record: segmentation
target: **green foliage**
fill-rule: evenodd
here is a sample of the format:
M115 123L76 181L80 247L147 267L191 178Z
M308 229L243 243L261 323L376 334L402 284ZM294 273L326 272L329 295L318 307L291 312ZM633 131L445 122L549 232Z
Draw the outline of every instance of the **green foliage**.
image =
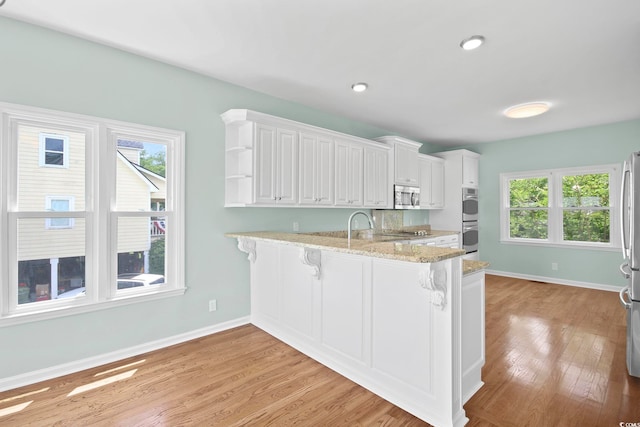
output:
M510 181L510 206L515 208L532 207L548 207L548 178L527 178L525 179L516 179Z
M548 235L548 212L546 208L548 207L548 178L528 178L524 179L516 179L510 181L510 205L512 209L510 213L510 237L515 238L547 239Z
M609 176L606 172L602 174L592 174L564 176L562 180L563 237L565 241L610 242L609 180ZM517 238L546 239L548 235L549 195L548 178L535 178L515 179L510 181L510 237Z
M596 209L609 206L609 174L594 174L567 176L563 177L563 208L577 208L575 209L564 209L563 214L563 225L564 239L571 241L606 242L610 241L610 214L609 210Z
M152 239L149 255L149 273L165 275L165 238L163 237L153 240Z
M166 177L166 159L165 152L158 152L154 154L149 154L146 150L142 150L140 157L140 165L146 169L151 171L163 177Z

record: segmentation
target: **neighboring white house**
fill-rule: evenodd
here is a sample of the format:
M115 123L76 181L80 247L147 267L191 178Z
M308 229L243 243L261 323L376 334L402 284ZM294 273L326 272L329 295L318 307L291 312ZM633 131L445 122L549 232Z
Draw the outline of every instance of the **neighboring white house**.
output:
M37 126L20 125L17 130L19 139L18 160L18 204L21 211L64 211L85 210L85 134L68 131L62 132ZM54 298L65 291L83 286L85 260L85 228L84 219L72 218L50 218L44 219L22 219L18 225L19 304L36 300ZM164 178L140 166L140 154L144 147L143 142L131 141L118 141L117 183L116 202L119 209L131 211L155 209L163 206L166 192ZM148 272L148 260L153 223L162 223L161 218L152 220L151 227L147 218L121 218L118 227L118 273ZM161 230L153 228L153 235L162 234Z

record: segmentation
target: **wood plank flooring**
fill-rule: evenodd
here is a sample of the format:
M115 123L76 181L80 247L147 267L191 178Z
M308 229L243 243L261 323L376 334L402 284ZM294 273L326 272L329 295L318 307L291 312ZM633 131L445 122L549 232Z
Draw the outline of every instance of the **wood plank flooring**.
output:
M290 425L313 426L423 426L427 424L319 364L251 325L231 330L104 366L14 390L0 393L0 426L275 426ZM487 275L486 306L486 364L483 370L484 387L464 406L471 426L618 426L622 423L640 423L640 379L628 376L625 367L626 319L616 293L576 288Z

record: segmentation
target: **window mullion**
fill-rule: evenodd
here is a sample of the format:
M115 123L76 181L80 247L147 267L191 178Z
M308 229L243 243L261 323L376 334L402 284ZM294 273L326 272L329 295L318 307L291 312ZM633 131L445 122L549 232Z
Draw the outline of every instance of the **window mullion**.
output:
M562 241L562 227L563 209L562 196L562 174L551 172L549 174L549 232L549 241L556 243Z

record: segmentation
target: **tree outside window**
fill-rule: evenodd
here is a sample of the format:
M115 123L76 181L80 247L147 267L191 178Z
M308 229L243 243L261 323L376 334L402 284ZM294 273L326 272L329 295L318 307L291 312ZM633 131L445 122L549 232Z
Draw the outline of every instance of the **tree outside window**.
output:
M510 233L510 237L515 238L544 239L548 239L548 211L549 191L547 178L523 178L509 180L510 214Z
M618 194L620 183L620 164L598 166L508 173L501 174L501 241L505 242L555 245L605 247L615 248L619 243L615 236L619 235L618 206L611 202L611 194Z

